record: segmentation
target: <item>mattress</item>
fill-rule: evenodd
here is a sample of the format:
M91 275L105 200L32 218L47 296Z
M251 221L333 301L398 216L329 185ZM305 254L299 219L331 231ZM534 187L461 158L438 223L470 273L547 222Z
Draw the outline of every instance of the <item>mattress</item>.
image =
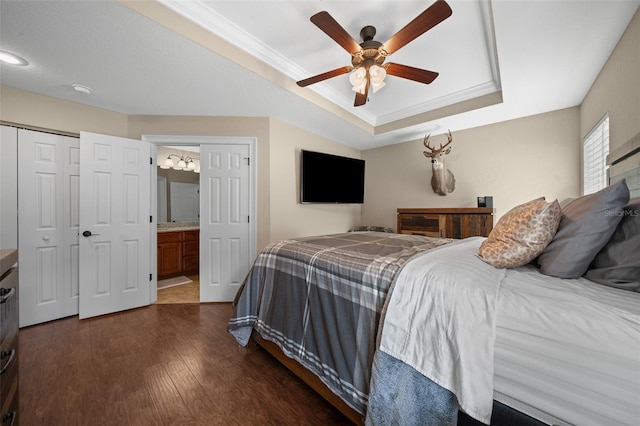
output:
M494 359L494 399L549 424L612 425L637 425L640 418L640 294L608 287L584 279L564 280L543 276L531 265L509 271L501 286L498 302Z

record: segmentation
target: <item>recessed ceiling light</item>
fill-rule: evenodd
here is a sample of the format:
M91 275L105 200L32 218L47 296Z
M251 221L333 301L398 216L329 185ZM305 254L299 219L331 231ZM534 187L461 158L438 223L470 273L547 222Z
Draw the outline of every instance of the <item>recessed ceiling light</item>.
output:
M86 94L88 95L92 93L92 89L86 86L79 84L73 84L72 86L74 90L80 93Z
M10 52L4 51L5 50L0 50L0 61L13 65L21 66L25 66L28 65L28 61Z

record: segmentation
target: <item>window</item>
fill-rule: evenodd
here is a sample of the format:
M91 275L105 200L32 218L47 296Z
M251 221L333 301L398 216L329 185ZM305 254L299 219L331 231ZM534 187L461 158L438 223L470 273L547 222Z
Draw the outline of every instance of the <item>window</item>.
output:
M607 114L598 123L585 137L583 143L583 195L594 193L607 186L607 171L606 158L609 152L609 118Z

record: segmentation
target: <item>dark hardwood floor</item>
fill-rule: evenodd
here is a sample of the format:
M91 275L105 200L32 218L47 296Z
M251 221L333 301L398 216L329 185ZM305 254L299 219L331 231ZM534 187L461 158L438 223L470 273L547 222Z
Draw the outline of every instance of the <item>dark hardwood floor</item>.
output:
M352 423L258 346L248 350L239 346L226 330L226 323L231 313L230 304L157 304L147 307L87 320L72 317L26 328L20 329L20 422L22 426L39 425L347 425Z

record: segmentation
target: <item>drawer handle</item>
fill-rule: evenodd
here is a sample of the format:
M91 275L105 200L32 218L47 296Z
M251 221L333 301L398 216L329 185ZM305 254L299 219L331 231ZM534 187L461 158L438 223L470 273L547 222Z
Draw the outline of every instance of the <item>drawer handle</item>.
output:
M12 363L16 352L14 348L9 351L2 351L0 354L0 358L2 359L9 358L5 364L0 370L0 376L4 374L8 369L11 363Z
M0 304L4 303L15 294L15 287L14 289L13 287L8 289L4 288L0 288Z
M3 414L2 417L2 422L3 424L7 422L10 418L11 420L10 426L13 426L17 415L16 411L12 411L14 412L8 412Z

